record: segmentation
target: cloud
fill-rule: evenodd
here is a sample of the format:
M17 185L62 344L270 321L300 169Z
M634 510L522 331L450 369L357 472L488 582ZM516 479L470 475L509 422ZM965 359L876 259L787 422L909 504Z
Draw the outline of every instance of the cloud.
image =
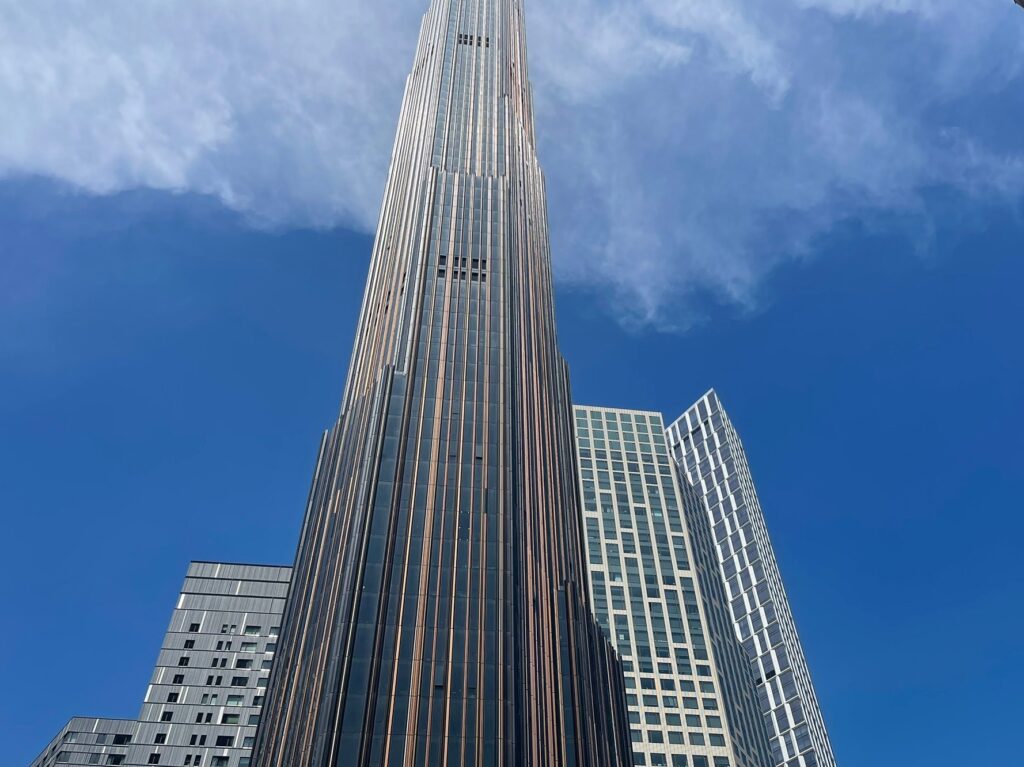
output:
M995 133L979 114L1000 115L1000 96L1024 82L1024 19L1009 0L759 0L529 0L531 69L537 95L541 153L548 175L557 272L560 279L593 291L622 322L682 330L699 319L703 299L753 306L765 277L784 260L809 257L815 239L839 222L881 210L921 211L926 189L945 185L977 198L1017 200L1024 191L1024 139ZM342 226L371 230L375 223L405 76L410 64L424 2L296 0L182 2L123 0L0 0L0 175L52 176L96 195L138 187L212 194L259 226Z

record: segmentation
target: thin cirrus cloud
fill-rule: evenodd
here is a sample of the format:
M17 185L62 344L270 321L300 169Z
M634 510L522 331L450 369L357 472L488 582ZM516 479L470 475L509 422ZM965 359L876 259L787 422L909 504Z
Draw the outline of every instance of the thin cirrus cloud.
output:
M530 0L528 11L542 157L548 172L557 270L560 279L594 291L623 323L681 330L699 319L702 299L752 307L765 277L784 260L811 256L814 239L840 222L880 210L923 211L923 190L943 185L975 198L1014 201L1024 192L1024 141L995 138L962 114L969 99L973 109L998 109L998 99L1024 83L1024 18L1008 0L758 0ZM212 195L259 227L346 226L369 231L375 224L401 93L425 2L306 0L182 2L122 0L0 0L0 176L49 176L96 195L142 187Z

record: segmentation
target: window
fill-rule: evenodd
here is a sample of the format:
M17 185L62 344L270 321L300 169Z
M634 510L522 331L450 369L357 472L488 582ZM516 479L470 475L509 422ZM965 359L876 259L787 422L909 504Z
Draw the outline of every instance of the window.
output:
M184 641L184 648L187 649L193 649L195 646L195 641L191 639Z
M125 759L125 755L119 754L108 754L106 762L107 765L119 765L123 764Z
M229 762L228 757L222 756L214 756L212 760L212 767L228 767Z
M244 633L249 636L259 635L261 631L261 626L247 625Z
M160 753L150 753L148 759L148 764L160 764Z
M155 735L154 742L156 744L166 744L167 734L165 733L159 733Z
M200 628L200 624L198 623L191 623L189 630L190 633L194 633L199 632Z
M242 642L240 649L241 652L257 652L257 642Z
M173 717L173 712L169 711L164 711L161 715L160 722L171 722Z
M184 674L175 674L172 680L172 684L179 685L183 684L184 680Z
M252 659L237 659L235 665L235 669L247 669L252 668L253 664Z
M174 703L178 702L179 698L179 693L175 692L170 692L172 693L168 693L167 700L168 703Z
M61 763L66 763L70 761L70 756L68 752L61 751L57 754L56 758L56 762Z
M93 753L89 755L88 764L98 764L102 755L98 753Z
M249 722L247 723L251 726L259 725L259 714L251 714L249 717Z
M230 714L226 713L222 715L221 722L219 723L224 724L235 725L239 724L239 714Z
M234 744L234 736L218 736L215 743L215 747L232 747Z
M184 667L189 665L189 656L182 656L179 658L178 665L180 667Z
M244 687L248 685L249 678L244 676L239 676L237 677L233 677L231 682L231 686L238 687Z
M226 704L228 706L240 706L244 705L244 696L240 695L230 695L227 697Z
M131 742L131 734L115 734L112 741L114 745L123 745L127 744Z

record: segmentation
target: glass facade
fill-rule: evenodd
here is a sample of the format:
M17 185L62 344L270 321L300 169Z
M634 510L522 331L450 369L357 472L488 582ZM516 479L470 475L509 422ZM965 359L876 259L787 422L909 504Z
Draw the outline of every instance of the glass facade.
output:
M755 699L750 670L722 610L721 587L716 565L709 569L710 555L699 546L708 542L690 527L694 511L701 512L698 498L688 486L681 492L669 457L662 418L659 413L576 406L575 421L590 586L595 615L623 658L634 764L673 767L768 767L767 738Z
M667 434L680 475L694 485L700 497L724 586L735 634L741 642L753 670L759 703L769 734L774 764L780 767L835 767L835 760L748 465L740 439L714 391L710 391L668 428Z
M412 71L408 79L349 374L338 420L323 439L307 507L282 636L253 762L258 765L442 765L618 765L629 759L621 667L590 612L585 584L567 371L556 342L544 182L535 151L521 0L434 0L424 18Z

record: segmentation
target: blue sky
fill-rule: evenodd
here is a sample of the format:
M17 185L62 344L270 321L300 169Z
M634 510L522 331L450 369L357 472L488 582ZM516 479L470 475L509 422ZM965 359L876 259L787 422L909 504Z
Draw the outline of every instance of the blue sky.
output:
M840 763L844 766L1009 762L1021 714L1020 499L1024 490L1024 314L1019 296L1024 277L1024 15L1011 1L767 0L754 7L736 2L538 0L529 7L542 159L549 177L561 337L579 403L659 409L670 419L715 385L743 436ZM0 505L8 528L0 539L0 594L14 619L0 631L5 695L0 696L0 728L11 764L25 764L71 715L135 716L188 559L287 562L292 556L319 433L332 419L340 397L404 72L410 59L420 3L267 2L242 17L224 3L184 18L162 2L120 18L121 0L96 10L56 1L0 6L0 99L8 113L0 125L0 366ZM365 46L367 28L393 31L395 47Z

